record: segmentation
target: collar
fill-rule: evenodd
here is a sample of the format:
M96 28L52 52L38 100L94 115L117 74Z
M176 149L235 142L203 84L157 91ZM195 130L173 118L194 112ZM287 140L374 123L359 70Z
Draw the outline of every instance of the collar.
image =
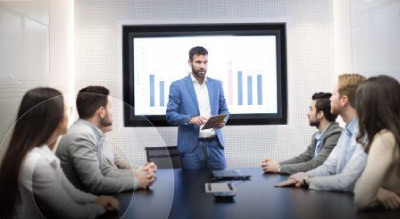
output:
M345 128L346 132L349 136L353 135L358 128L358 119L356 118L354 118L351 122L347 124Z
M203 85L207 82L207 76L205 76L205 78L202 84L200 84L197 80L193 75L193 73L190 73L190 76L193 83L197 83L201 85Z
M57 164L58 159L46 144L41 145L43 146L35 147L33 150L33 151L38 153L49 163L54 167L54 165L58 165Z
M324 135L326 131L332 123L329 123L322 132L320 132L318 131L315 137L316 140L319 141L321 140Z
M97 138L100 139L103 137L103 134L101 130L96 126L92 123L86 120L82 119L78 119L77 122L80 123L86 124L86 125L90 127Z

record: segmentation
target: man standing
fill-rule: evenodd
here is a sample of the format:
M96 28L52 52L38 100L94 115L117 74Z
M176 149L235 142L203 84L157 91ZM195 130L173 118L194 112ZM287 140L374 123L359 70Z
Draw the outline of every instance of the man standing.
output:
M56 154L59 157L61 166L66 176L74 186L84 191L96 194L112 193L116 193L150 186L154 180L154 174L153 169L149 168L130 171L123 172L116 170L107 164L104 155L103 146L104 142L102 128L112 125L111 99L107 88L99 86L89 86L79 91L76 102L79 118L68 130L67 134L61 138Z
M342 131L342 128L335 121L338 115L332 115L331 112L330 100L329 99L332 95L329 93L324 93L320 92L313 95L311 104L309 108L309 113L307 114L310 126L314 126L319 130L312 135L311 142L306 151L296 157L283 161L279 162L275 160L267 158L262 162L262 167L265 172L274 173L291 174L308 171L321 165L327 158L336 145Z
M358 132L358 121L355 109L355 92L358 85L366 78L357 74L343 74L339 76L336 88L331 98L331 110L332 114L339 114L347 125L342 132L337 145L323 164L315 169L307 172L302 172L292 175L287 180L275 185L280 186L296 185L298 187L303 186L307 186L311 189L319 190L352 191L356 181L360 176L366 164L367 159L367 155L361 145L357 143L356 139Z
M167 107L166 114L167 121L173 125L178 125L178 150L181 155L181 160L183 169L224 169L226 166L224 151L224 141L221 130L225 126L228 116L221 122L215 124L215 128L200 130L207 121L209 117L221 114L229 114L223 92L221 81L206 77L208 61L208 52L204 47L193 47L189 52L189 58L188 63L192 70L191 74L182 79L173 82L170 87L169 100Z

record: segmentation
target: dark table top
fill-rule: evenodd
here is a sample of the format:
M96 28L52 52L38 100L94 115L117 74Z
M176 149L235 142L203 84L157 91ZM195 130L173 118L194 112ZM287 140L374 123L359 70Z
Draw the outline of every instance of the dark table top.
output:
M217 202L212 194L205 193L205 184L208 180L209 176L206 171L190 171L178 169L158 170L156 175L157 179L150 190L141 190L130 193L122 193L115 196L120 202L121 208L119 214L108 215L104 217L131 218L216 218L220 219L227 218L231 219L240 218L272 218L276 219L283 218L287 219L292 218L385 218L400 218L400 211L372 210L356 212L352 194L348 193L309 190L298 188L274 188L275 184L286 179L288 177L275 174L266 174L259 168L245 168L241 169L252 175L251 181L234 181L237 191L232 202Z

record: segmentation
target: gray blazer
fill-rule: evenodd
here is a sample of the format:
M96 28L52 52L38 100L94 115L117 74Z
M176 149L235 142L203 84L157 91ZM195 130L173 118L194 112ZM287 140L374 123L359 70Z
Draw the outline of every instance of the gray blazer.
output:
M324 132L321 144L321 150L319 154L315 157L314 157L316 145L316 141L315 137L317 132L313 134L311 139L311 143L308 147L305 152L296 157L280 162L281 168L281 173L286 174L293 174L299 172L305 172L313 169L323 164L328 157L331 152L336 145L341 133L343 129L336 123L332 123Z
M95 204L96 196L81 191L75 188L68 180L60 167L59 159L53 153L46 144L39 147L35 147L28 152L21 167L18 180L19 200L16 204L13 219L23 219L27 218L34 219L45 219L43 212L49 218L59 218L63 219L78 218L94 218L106 212L101 206Z
M99 143L102 138L102 134L101 130L91 123L85 120L79 119L70 127L67 134L61 138L55 155L60 159L62 169L67 177L74 186L84 191L96 194L115 193L136 189L137 183L132 173L116 171L107 163L104 156L100 156L98 152Z

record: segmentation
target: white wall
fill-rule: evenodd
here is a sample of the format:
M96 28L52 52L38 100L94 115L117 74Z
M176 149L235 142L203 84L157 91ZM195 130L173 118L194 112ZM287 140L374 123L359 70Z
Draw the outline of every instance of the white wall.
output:
M382 74L390 75L400 81L400 0L353 0L351 6L352 58L352 67L354 71L359 72L367 76L372 76Z
M170 145L176 145L177 127L159 128L122 128L121 100L122 96L121 43L121 24L130 22L141 23L172 23L235 22L287 22L288 72L288 125L258 126L229 126L224 129L228 166L232 167L249 166L259 166L262 159L266 156L280 159L289 157L305 150L315 129L310 127L306 116L312 93L319 91L331 91L331 76L334 72L333 21L333 10L332 1L328 0L323 1L309 0L304 1L290 0L227 0L217 1L213 0L195 1L163 0L116 0L112 1L86 0L75 1L76 37L76 86L77 90L88 85L103 85L109 88L116 98L117 106L113 116L117 119L114 130L110 135L109 140L123 149L131 160L140 163L145 161L144 147ZM182 65L186 65L186 60L182 60ZM158 64L156 59L153 64Z
M400 22L400 0L334 0L335 46L335 71L336 75L344 72L356 72L364 75L368 77L383 74L389 75L400 81Z
M0 160L5 150L11 133L10 131L15 121L17 112L22 96L28 90L40 86L50 86L61 90L66 96L67 101L72 101L71 95L74 91L74 55L73 38L74 34L73 25L73 8L74 2L71 0L54 0L40 1L30 0L20 1L16 0L12 1L6 1L0 0L0 107Z
M176 145L176 128L122 128L121 100L122 94L121 51L120 24L132 22L139 23L224 22L287 22L288 54L288 98L289 106L288 125L262 126L227 126L224 131L227 144L226 151L229 167L258 166L261 159L265 156L274 157L280 159L292 156L304 150L314 129L308 126L306 115L310 97L315 91L330 91L335 82L336 75L346 71L359 72L368 76L383 73L400 79L400 62L397 61L400 54L400 9L399 0L302 0L223 0L219 1L139 0L84 0L75 1L70 0L28 1L4 1L0 0L0 139L4 141L4 135L12 125L21 96L27 90L36 86L52 86L63 90L65 94L74 94L82 87L95 84L107 86L116 98L115 110L116 126L110 137L111 143L121 146L130 160L142 163L145 159L143 148L149 146ZM22 23L24 19L36 20L32 27ZM0 157L4 147L4 143L0 149Z

